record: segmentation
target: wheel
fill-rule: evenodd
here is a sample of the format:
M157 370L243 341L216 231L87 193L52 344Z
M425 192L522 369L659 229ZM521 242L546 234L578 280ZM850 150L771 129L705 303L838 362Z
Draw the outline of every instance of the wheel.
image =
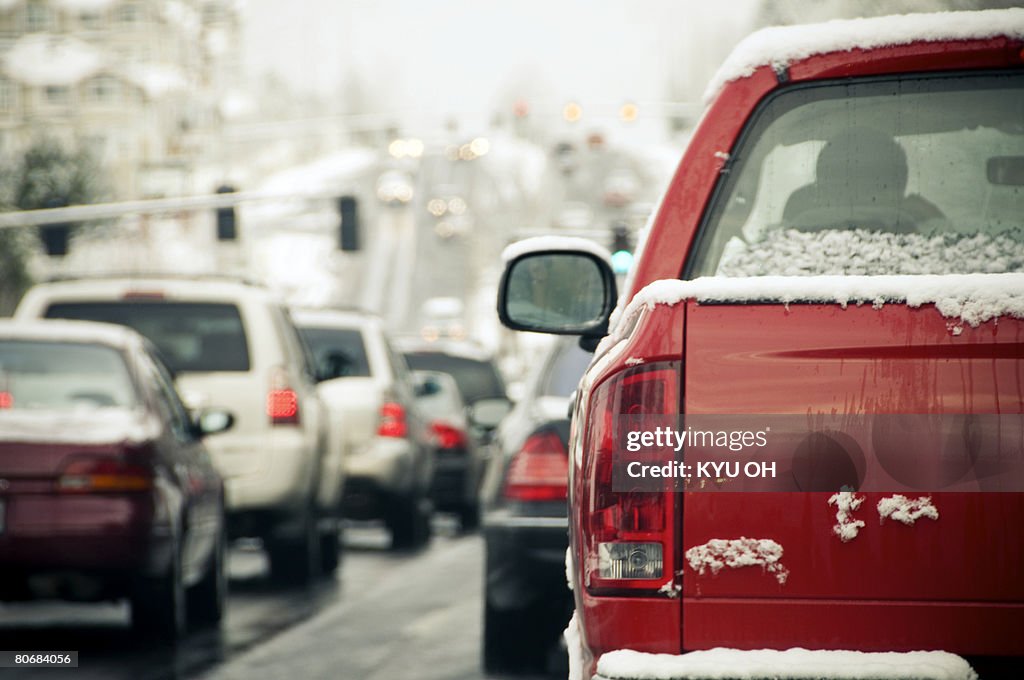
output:
M175 642L184 635L186 627L186 592L182 578L181 552L180 541L175 539L172 546L172 558L165 573L157 577L141 577L136 583L130 598L131 621L135 631L143 635L151 635L165 641Z
M309 508L302 519L302 533L299 537L284 539L280 538L269 540L267 547L271 580L281 585L307 586L313 582L321 569L320 536L315 519L315 513Z
M531 628L530 619L522 610L499 610L485 603L484 615L483 670L489 674L518 674L542 670L545 664L547 651L537 638L536 627Z
M320 534L320 564L321 570L324 575L330 575L334 574L338 567L340 561L341 539L341 530L340 523L332 523L332 529Z
M420 493L409 497L396 498L392 504L391 513L387 520L388 527L392 534L392 548L400 550L419 547L429 542L431 532L429 504Z
M202 579L187 592L187 613L190 621L201 626L214 626L220 623L225 613L228 586L226 561L227 543L223 523L218 532L210 562Z
M480 518L479 506L476 501L471 501L462 506L459 513L461 529L464 532L472 532L479 528Z

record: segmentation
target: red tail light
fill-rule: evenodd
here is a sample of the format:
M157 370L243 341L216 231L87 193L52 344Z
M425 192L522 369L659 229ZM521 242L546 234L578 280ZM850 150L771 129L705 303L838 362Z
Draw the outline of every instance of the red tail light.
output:
M57 491L64 493L130 492L149 491L153 486L153 473L148 467L123 461L115 458L96 458L77 458L66 465L56 483Z
M430 426L431 432L435 443L438 448L445 449L456 449L465 448L467 444L467 438L465 432L458 428L448 423L441 421L433 421Z
M565 448L556 432L549 430L535 433L529 437L511 462L503 495L508 499L528 501L565 500L567 496L568 462Z
M390 437L403 438L407 436L408 430L405 408L402 404L395 402L384 402L381 407L381 418L378 430L378 435L384 437Z
M14 400L13 396L10 392L4 391L0 391L0 409L9 409L13 408Z
M287 375L283 369L278 368L273 372L266 400L266 413L272 425L296 425L300 423L299 401L297 393L289 386Z
M678 362L666 362L635 367L614 376L596 388L590 400L588 422L591 426L584 443L582 513L584 582L592 591L629 589L656 591L674 573L675 565L671 549L675 527L674 512L675 500L671 485L663 492L613 491L613 448L621 416L674 416L678 414Z

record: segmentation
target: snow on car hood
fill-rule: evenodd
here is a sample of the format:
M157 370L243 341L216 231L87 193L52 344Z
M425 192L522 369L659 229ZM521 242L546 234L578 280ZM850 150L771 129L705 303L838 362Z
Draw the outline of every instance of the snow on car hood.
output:
M144 412L117 408L82 408L68 411L12 409L0 411L0 441L13 442L96 445L117 443L125 441L141 441L147 438L149 430Z
M912 42L929 42L985 39L1000 36L1024 40L1024 8L965 12L944 12L829 21L825 23L766 28L753 33L743 40L725 60L710 81L704 94L704 101L709 103L727 82L752 75L758 67L769 65L778 69L800 60L819 54L908 44Z

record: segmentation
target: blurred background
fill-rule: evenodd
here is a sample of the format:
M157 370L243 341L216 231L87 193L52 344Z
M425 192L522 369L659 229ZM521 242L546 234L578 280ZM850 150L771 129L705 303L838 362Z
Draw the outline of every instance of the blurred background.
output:
M378 319L388 336L420 353L458 342L493 364L515 408L512 424L478 438L488 457L501 458L503 447L521 451L540 423L563 423L566 401L586 357L558 363L568 350L543 338L502 330L494 311L502 248L521 237L555 233L590 238L614 251L619 273L627 272L638 233L652 212L700 115L705 84L738 40L764 26L908 12L1007 7L1020 3L979 0L740 0L716 4L697 0L436 0L0 0L0 210L0 310L0 317L10 315L27 289L47 279L131 274L234 275L261 282L294 307L357 308ZM84 606L59 603L0 603L0 649L75 649L81 651L79 674L88 677L226 677L457 678L493 677L481 667L485 589L485 544L466 519L442 513L434 518L435 542L414 552L390 551L387 533L370 521L347 527L343 567L332 577L296 590L270 581L257 544L234 544L228 566L231 588L227 618L220 629L192 634L176 646L131 638L124 605ZM528 672L565 677L557 637L529 643L548 646ZM567 614L556 606L547 627L563 628ZM51 218L32 219L25 211L63 209ZM445 370L429 362L415 368Z

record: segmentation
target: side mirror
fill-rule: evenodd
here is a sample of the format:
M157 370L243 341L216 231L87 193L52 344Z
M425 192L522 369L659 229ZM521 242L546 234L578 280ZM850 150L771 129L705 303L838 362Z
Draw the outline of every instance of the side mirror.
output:
M499 288L498 312L501 322L510 329L554 334L602 337L607 333L609 317L617 301L615 276L606 257L600 255L591 243L587 248L528 251L508 260Z
M443 389L435 377L429 373L413 372L414 390L414 395L418 398L430 396L437 394Z
M234 423L234 415L226 410L210 408L203 408L194 416L194 425L196 434L201 437L225 431L231 428Z
M467 410L468 417L472 425L482 430L492 430L498 427L502 421L512 409L512 403L506 399L500 398L486 398L474 402Z

